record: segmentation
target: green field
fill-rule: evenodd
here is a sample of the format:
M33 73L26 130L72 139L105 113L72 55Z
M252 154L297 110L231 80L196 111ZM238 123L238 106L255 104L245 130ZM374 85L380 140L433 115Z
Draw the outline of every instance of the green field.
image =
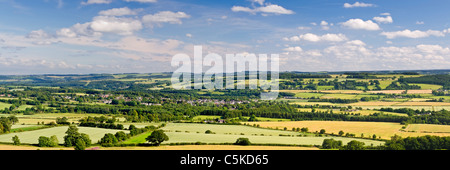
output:
M8 108L12 105L11 104L0 102L0 109L3 109Z
M214 134L204 134L176 132L168 132L166 133L169 137L169 141L164 142L163 144L178 143L186 142L193 143L197 142L208 143L233 143L239 138L248 138L252 143L257 144L278 144L301 145L321 145L324 139L328 139L332 138L336 140L341 140L345 144L353 140L357 140L363 142L368 146L372 145L377 146L385 143L384 142L371 140L353 138L335 137L300 137L294 136L296 137L276 136L263 136L241 135L236 135Z
M444 86L439 85L425 84L409 84L412 85L417 85L421 87L421 89L427 89L436 90L441 88Z
M63 138L66 134L65 135L66 130L67 132L68 126L60 126L58 127L48 128L37 130L14 133L12 133L4 134L0 135L0 142L11 143L12 143L12 137L16 135L18 136L22 144L23 143L32 144L36 144L38 143L38 139L40 136L44 136L49 137L53 135L56 135L60 144L64 144L64 140ZM127 133L129 133L125 130L121 130L105 129L100 128L82 127L78 127L80 133L84 133L88 134L92 142L93 143L97 143L97 141L101 139L106 133L110 133L114 134L119 131L123 131Z
M319 93L295 93L295 97L306 98L308 98L315 97L315 98L323 96L325 94Z
M198 115L200 116L194 116L192 120L197 121L210 120L219 119L222 117L220 116L204 115ZM258 121L291 121L288 119L271 118L260 117L256 117ZM250 118L246 116L245 116L242 117L248 119Z
M305 134L297 132L267 129L238 125L226 125L204 124L180 123L168 123L163 129L169 137L169 141L163 142L163 144L178 143L193 143L197 142L208 143L234 143L239 138L243 137L248 138L252 143L259 144L278 144L301 145L321 145L324 139L333 138L337 140L341 140L344 144L352 140L358 140L366 143L366 145L379 145L385 142L364 139L337 137L316 137L311 134ZM151 133L147 133L131 138L123 143L146 143L145 138ZM215 134L205 134L205 130L211 130Z
M41 125L12 125L11 130L10 132L14 132L29 131L39 129L45 126Z

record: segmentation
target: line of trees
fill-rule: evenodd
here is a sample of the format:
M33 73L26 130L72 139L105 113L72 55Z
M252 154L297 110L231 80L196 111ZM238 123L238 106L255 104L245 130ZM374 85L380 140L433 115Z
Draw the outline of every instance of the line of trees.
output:
M397 135L391 138L391 140L386 142L385 146L387 150L435 150L444 149L449 150L450 148L450 137L429 136L429 135L425 136L415 137L409 137L403 138Z
M322 142L321 148L326 149L354 150L363 150L367 149L384 150L444 150L450 150L450 137L446 137L432 136L429 135L425 136L413 137L409 137L403 138L397 135L396 135L392 137L391 136L391 140L386 141L385 145L379 146L364 146L365 144L359 141L353 140L343 146L341 141L333 139L324 139L323 144Z
M416 83L432 84L441 85L443 86L443 89L448 90L450 89L450 75L446 74L439 74L435 75L427 75L419 77L413 77L403 78L399 78L398 82Z

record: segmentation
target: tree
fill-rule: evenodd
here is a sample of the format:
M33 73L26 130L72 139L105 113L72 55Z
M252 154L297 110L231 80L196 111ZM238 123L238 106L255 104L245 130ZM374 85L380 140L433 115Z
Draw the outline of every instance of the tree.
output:
M81 133L79 137L77 138L80 139L84 142L84 143L86 147L92 146L91 145L92 143L89 137L90 136L84 133Z
M152 133L152 134L147 137L146 140L151 143L157 146L158 146L163 142L169 140L169 137L165 134L163 130L157 130L153 132Z
M364 147L365 143L364 142L356 141L358 140L353 140L351 141L346 145L342 147L342 150L362 150L366 149Z
M38 143L39 147L50 147L51 145L50 138L44 136L40 136L38 139Z
M71 123L67 121L69 120L65 117L60 118L58 118L60 117L56 118L56 123L59 124L69 125Z
M301 127L301 132L304 132L305 133L309 131L307 127L303 127L302 129Z
M75 142L75 144L74 149L77 150L85 150L86 146L86 144L83 139L79 138L77 138Z
M326 130L325 132L325 129L321 129L319 133L321 134L325 134Z
M59 142L56 135L52 135L50 138L50 143L51 147L55 147L59 145Z
M18 136L16 135L13 137L12 138L13 144L16 145L20 145L20 141Z
M10 132L12 124L9 118L5 117L0 117L0 134L3 133L5 133Z
M69 147L74 146L77 138L80 136L80 132L79 134L78 129L75 125L71 125L65 133L66 133L66 136L64 136L64 146Z
M111 102L112 105L116 105L120 104L120 101L116 99L112 99Z
M252 114L248 120L249 121L251 122L258 121L258 120L255 115L256 114Z
M57 135L54 135L49 138L50 137L40 136L38 139L38 143L39 147L54 147L58 146L58 140L56 136Z
M333 139L324 139L322 144L322 148L327 149L336 149L341 147L342 145L342 141L337 141Z
M234 144L237 145L241 145L246 146L251 144L251 143L248 138L238 138Z
M341 130L341 132L340 130L338 134L340 135L338 136L343 136L344 134L345 133Z
M109 147L114 146L114 144L118 143L118 139L115 137L116 136L110 133L106 133L108 134L105 134L103 138L102 137L100 141L99 142L99 144L102 146Z
M16 116L12 115L8 117L8 118L12 124L14 124L20 121L18 119Z
M116 131L115 137L116 137L118 141L123 141L127 139L127 136L125 132L121 131L117 132Z
M83 133L79 133L78 130L78 128L74 125L70 125L67 131L66 132L66 136L64 136L64 146L69 147L74 146L76 150L83 150L86 148L84 147L88 147L91 145L91 141L88 135Z

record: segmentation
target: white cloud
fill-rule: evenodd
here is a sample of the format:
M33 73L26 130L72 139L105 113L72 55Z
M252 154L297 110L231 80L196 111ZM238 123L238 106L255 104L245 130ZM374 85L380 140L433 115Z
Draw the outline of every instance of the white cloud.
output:
M393 20L391 16L388 16L384 17L374 17L373 20L374 20L378 23L393 23Z
M113 16L95 16L91 22L84 23L82 24L78 23L69 28L62 28L55 33L60 37L73 38L82 36L93 37L99 37L103 35L103 33L112 33L122 35L130 35L137 31L141 30L143 27L141 21L131 18L123 18L125 17L120 18Z
M357 45L350 43L346 43L344 44L327 47L323 51L324 54L331 55L341 60L349 60L358 61L364 58L369 58L372 54L372 50L368 49L363 45Z
M356 2L353 4L345 3L344 6L344 8L348 8L363 7L372 7L376 6L374 4L370 4L361 2Z
M351 19L347 21L339 24L341 24L343 26L350 29L358 29L367 30L371 31L380 30L380 28L377 24L370 20L365 21L361 19Z
M263 5L265 1L266 0L251 0L252 2L257 3L260 5Z
M443 32L434 30L423 31L417 30L412 31L407 29L406 30L393 32L382 32L381 35L386 36L386 38L390 39L394 39L399 37L412 38L423 38L431 36L442 37L446 36L445 35Z
M142 17L142 20L136 19L137 18L120 17L118 16L125 15L132 15L136 14L137 10L132 10L126 7L124 8L116 8L108 10L102 11L99 13L100 15L93 18L91 22L84 23L82 24L78 23L69 28L63 28L57 31L56 34L61 37L72 38L83 36L94 37L98 37L103 35L103 33L112 33L120 35L130 35L137 31L140 31L143 27L144 24L151 27L155 25L160 25L163 23L180 24L182 23L181 19L191 17L183 12L175 12L165 11L157 13L153 15L149 14Z
M289 38L284 38L284 40L291 41L300 41L302 40L312 42L317 42L321 41L328 42L339 42L347 40L347 37L343 34L330 34L318 35L310 33L306 33L308 34L303 34L298 36L294 36Z
M443 33L450 33L450 27L449 29L443 30Z
M230 9L234 12L246 12L253 13L257 11L254 11L254 10L247 7L238 6L234 6Z
M329 30L330 29L329 24L329 23L325 21L321 21L320 25L322 26L322 30Z
M193 35L189 33L188 34L187 32L186 37L191 38L193 37Z
M86 2L81 2L82 5L86 5L97 4L109 4L113 1L111 0L89 0Z
M392 14L389 13L382 13L379 15L388 16Z
M152 27L155 25L159 25L163 23L178 24L182 24L181 18L182 19L191 18L189 17L191 16L183 12L175 12L167 11L163 11L152 15L153 14L149 14L142 17L142 22L147 25L151 27Z
M430 55L430 53L445 54L450 54L450 50L447 46L447 48L445 48L439 45L433 45L419 44L421 45L417 45L416 48L420 51L425 53L429 53Z
M158 1L156 0L124 0L127 2L133 2L148 3L154 3Z
M293 47L290 47L283 49L284 51L293 52L302 52L303 50L301 47L297 46Z
M354 40L346 42L346 44L351 45L361 46L365 46L366 45L363 41L359 40Z
M234 6L230 9L234 12L247 12L252 14L261 13L262 16L268 16L268 14L274 14L278 15L285 14L292 14L296 13L283 7L275 4L271 4L269 3L263 4L264 1L253 0L255 1L253 2L258 2L259 6L260 5L262 6L251 8L239 6Z
M425 23L422 21L416 21L416 24L419 25L423 25Z
M51 35L50 35L46 32L44 30L40 29L40 30L31 31L26 37L32 39L44 39L51 38Z
M443 47L439 45L420 44L413 47L381 47L377 49L376 56L386 61L390 61L399 63L406 65L412 65L416 68L420 67L421 68L440 68L444 67L449 64L450 49L447 47Z
M288 61L284 67L288 68L292 66L293 70L308 69L304 71L315 71L338 70L345 71L360 70L372 70L409 69L413 68L418 69L442 69L447 68L450 63L450 48L438 45L422 44L414 46L400 47L390 46L375 48L365 46L365 43L358 40L344 42L343 43L330 46L323 49L304 50L301 52L289 52L280 54Z
M116 33L116 34L125 35L129 35L133 34L133 32L141 30L143 27L141 21L135 19L129 18L119 18L112 16L96 16L98 17L94 17L92 22L90 26L91 29L97 32Z
M42 30L34 30L36 31L32 31L28 34L26 36L27 39L31 40L31 44L38 45L48 45L59 42L54 39L55 37Z
M272 4L262 7L257 8L257 11L260 12L266 13L283 14L294 14L294 12L278 5Z
M73 38L83 36L94 37L98 37L103 35L101 34L103 33L94 31L91 27L92 22L88 22L82 24L78 23L69 28L63 28L57 31L56 34L60 37Z
M99 15L110 16L118 16L133 15L137 15L138 10L132 10L127 7L122 7L124 8L115 8L107 10L100 11L99 14Z
M311 28L310 27L306 27L300 26L301 27L297 27L297 29L302 30L310 30Z
M64 37L73 38L77 36L77 33L76 33L72 30L69 28L63 28L59 30L58 30L56 34L59 36Z

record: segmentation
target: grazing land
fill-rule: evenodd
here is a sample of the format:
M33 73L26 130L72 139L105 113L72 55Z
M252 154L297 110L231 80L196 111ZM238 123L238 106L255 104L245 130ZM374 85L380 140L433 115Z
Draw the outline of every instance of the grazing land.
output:
M64 138L62 138L66 135L65 133L67 130L68 126L61 126L59 127L55 127L36 130L13 133L12 133L0 135L0 142L7 143L11 142L12 137L16 135L18 136L21 142L21 143L28 144L36 144L38 143L38 139L40 136L44 136L49 137L53 135L56 135L60 144L64 144ZM111 133L113 134L120 130L105 129L101 128L82 127L78 127L80 133L84 133L88 135L93 142L97 142L99 140L107 133Z

